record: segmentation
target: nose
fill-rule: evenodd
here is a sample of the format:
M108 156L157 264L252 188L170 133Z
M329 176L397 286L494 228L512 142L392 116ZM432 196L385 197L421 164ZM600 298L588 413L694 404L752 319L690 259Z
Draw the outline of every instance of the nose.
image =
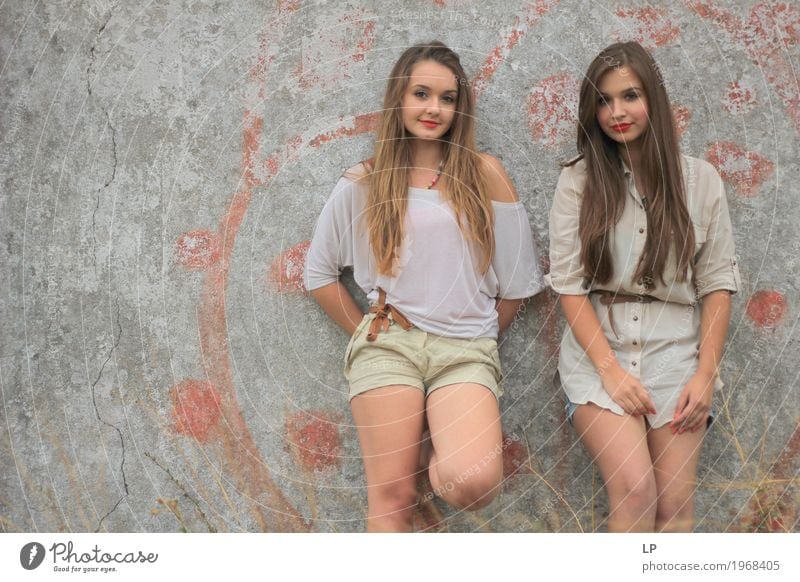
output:
M428 113L438 113L440 108L440 102L438 97L433 97L428 101L427 108Z
M613 99L609 104L610 109L612 118L618 118L623 117L625 113L624 104L621 100L617 99Z

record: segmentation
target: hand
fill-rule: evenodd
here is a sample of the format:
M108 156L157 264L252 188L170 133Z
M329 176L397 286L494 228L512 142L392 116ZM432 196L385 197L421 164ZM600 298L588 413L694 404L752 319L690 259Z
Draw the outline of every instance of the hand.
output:
M712 402L715 376L707 374L696 372L685 386L681 394L670 426L673 434L680 434L687 431L694 432L706 424L711 407Z
M604 388L612 399L616 403L628 414L635 416L649 414L656 414L654 404L648 392L638 379L631 375L618 365L600 372Z

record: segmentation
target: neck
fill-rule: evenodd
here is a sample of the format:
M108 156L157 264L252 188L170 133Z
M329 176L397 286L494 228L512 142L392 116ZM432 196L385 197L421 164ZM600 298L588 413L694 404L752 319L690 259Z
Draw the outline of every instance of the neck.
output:
M429 140L415 140L411 141L411 166L418 168L426 168L436 170L441 162L443 153L441 143L437 141Z
M619 154L625 162L630 170L635 174L639 174L640 164L642 155L641 148L636 144L624 144L619 146Z

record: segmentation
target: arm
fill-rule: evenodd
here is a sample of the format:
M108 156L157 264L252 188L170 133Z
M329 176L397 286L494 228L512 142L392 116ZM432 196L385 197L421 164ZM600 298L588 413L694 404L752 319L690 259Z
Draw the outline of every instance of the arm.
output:
M681 433L689 430L693 432L700 428L706 423L713 398L714 385L719 374L719 367L730 320L731 304L730 294L726 289L709 293L702 299L701 326L698 369L683 389L671 425L673 433Z
M501 295L496 298L496 309L498 313L499 332L503 334L520 314L520 308L527 302L527 296L537 293L544 287L538 265L538 256L532 234L524 212L520 222L497 228L498 213L509 211L495 206L495 256L493 260L494 271L497 276ZM513 205L519 202L519 197L511 180L500 161L488 154L481 154L484 175L488 191L493 201ZM514 258L510 265L506 259L504 253L512 254ZM512 233L520 231L522 240L516 240ZM522 256L528 259L519 260Z
M701 162L698 169L701 178L696 181L703 197L704 209L711 217L705 233L706 238L697 256L694 268L696 291L701 302L701 326L699 342L698 369L683 389L671 423L673 433L698 430L707 422L730 318L731 304L731 294L742 288L736 259L732 229L723 182L716 170L709 163Z
M496 301L496 308L498 315L499 333L502 334L513 322L521 307L526 301L525 299L498 299Z
M625 371L620 365L602 329L596 313L587 295L560 295L560 302L567 321L576 339L594 365L597 372L600 376L605 390L617 404L621 406L626 413L636 415L656 412L653 401L639 380Z
M568 324L577 341L594 365L609 396L628 414L641 414L655 411L653 403L644 387L637 378L627 373L620 365L602 329L597 315L587 295L588 291L584 286L584 270L581 259L581 246L579 234L579 218L585 184L585 172L581 163L564 169L559 179L550 214L550 272L547 277L552 289L559 294L561 306Z
M353 222L353 182L343 176L339 181L333 193L321 212L306 258L304 272L304 286L333 321L351 335L355 330L363 315L350 294L339 280L340 273L343 267L353 266L355 261L355 252L352 234Z
M322 308L348 335L352 335L364 315L349 293L341 282L337 281L311 291L311 295L319 304Z

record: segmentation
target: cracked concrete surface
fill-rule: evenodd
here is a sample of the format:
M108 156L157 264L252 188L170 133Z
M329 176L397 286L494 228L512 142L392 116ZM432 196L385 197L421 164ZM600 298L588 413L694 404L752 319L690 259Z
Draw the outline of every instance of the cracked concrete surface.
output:
M798 531L798 296L800 237L797 80L800 10L762 0L644 4L635 0L588 4L572 0L392 3L372 0L355 4L298 1L216 3L173 0L141 6L86 0L81 2L5 3L0 6L0 375L0 525L3 531L361 531L367 498L356 433L350 418L340 360L347 340L303 292L298 278L315 220L342 169L369 155L385 78L404 45L437 37L457 48L478 94L479 146L502 158L526 205L538 244L546 250L547 215L558 173L557 163L574 152L573 91L592 54L616 38L637 38L652 48L664 72L687 153L715 162L725 179L742 273L723 370L726 387L716 396L721 414L705 445L698 475L697 518L699 531ZM435 501L420 508L418 527L450 531L589 531L602 528L607 502L598 477L564 420L561 400L550 384L563 321L551 294L535 298L500 345L507 381L503 405L505 482L499 499L478 514L456 513Z

